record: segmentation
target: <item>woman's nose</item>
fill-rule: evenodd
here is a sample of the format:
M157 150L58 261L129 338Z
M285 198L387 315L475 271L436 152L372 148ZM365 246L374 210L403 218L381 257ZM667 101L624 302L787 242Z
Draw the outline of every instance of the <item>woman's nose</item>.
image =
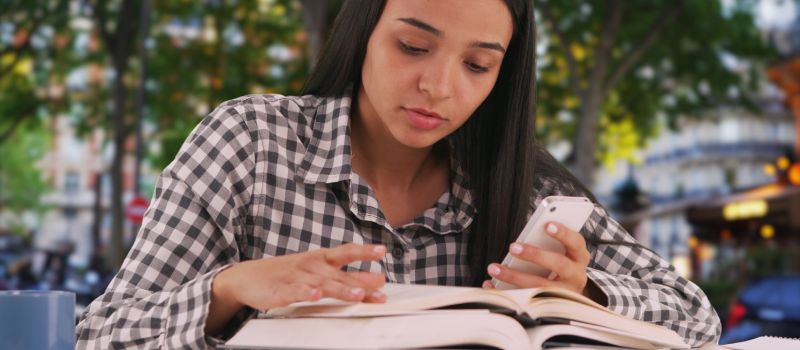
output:
M437 101L446 99L452 97L454 88L453 86L455 73L454 70L458 67L450 60L441 60L426 66L419 79L419 90L427 95L432 99Z

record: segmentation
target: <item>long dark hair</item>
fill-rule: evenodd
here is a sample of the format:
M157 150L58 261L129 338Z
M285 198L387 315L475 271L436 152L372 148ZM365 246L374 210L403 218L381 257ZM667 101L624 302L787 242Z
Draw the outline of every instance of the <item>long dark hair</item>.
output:
M496 84L486 99L464 125L449 136L453 154L465 170L478 214L472 222L467 259L470 265L472 285L479 285L486 277L486 268L489 263L501 261L507 252L508 246L517 237L527 220L533 188L533 164L539 159L546 162L536 170L558 171L563 168L544 151L535 145L533 125L535 80L535 28L532 2L528 0L505 0L513 19L514 31L501 66ZM361 80L361 71L369 38L380 17L386 0L355 1L349 0L344 2L332 28L330 36L315 68L307 80L303 93L321 96L343 96L351 85L357 90Z

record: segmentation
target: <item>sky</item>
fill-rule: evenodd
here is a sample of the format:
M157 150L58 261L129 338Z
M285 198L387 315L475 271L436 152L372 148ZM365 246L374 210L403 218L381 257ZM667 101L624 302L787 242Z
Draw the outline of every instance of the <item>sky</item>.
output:
M797 8L797 0L757 0L758 4L756 7L756 24L763 29L784 29L790 25L798 13ZM730 3L735 0L723 0L724 3Z

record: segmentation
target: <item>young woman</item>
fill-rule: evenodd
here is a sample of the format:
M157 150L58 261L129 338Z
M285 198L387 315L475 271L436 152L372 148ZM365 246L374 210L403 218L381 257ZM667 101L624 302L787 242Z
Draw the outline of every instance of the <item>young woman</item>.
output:
M201 122L159 179L154 198L131 252L104 295L91 303L78 327L78 348L138 347L201 348L214 344L254 312L301 301L330 297L351 301L382 302L386 298L379 291L385 282L485 286L491 276L520 287L555 285L586 294L619 313L670 327L695 346L718 339L719 319L703 293L652 252L640 246L598 205L580 234L553 223L547 229L568 248L565 254L550 253L530 246L512 244L540 199L550 195L592 195L533 141L534 51L533 9L529 0L345 1L321 59L307 83L305 96L251 95L224 103ZM552 269L559 276L552 281L505 268L497 263L508 253Z

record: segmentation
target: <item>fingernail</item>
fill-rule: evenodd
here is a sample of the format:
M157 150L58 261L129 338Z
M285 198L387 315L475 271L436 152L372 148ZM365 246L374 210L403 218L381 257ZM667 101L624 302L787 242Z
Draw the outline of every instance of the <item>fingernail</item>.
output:
M353 296L359 296L364 294L365 293L364 289L360 288L353 288L350 290L350 294Z
M514 254L520 254L523 252L523 248L520 244L514 243L512 243L510 247L510 252Z
M383 299L385 296L385 294L379 291L375 291L371 293L371 298L376 300Z
M501 273L501 269L496 265L494 264L490 264L492 265L489 265L487 270L490 275L495 276L499 275Z
M556 235L554 234L558 233L558 228L555 224L549 223L546 228L547 233L551 235Z
M316 299L316 297L318 293L318 289L316 288L311 288L306 291L306 294L305 299Z
M482 285L482 287L487 289L492 287L492 286L491 282L487 281L484 281Z
M386 249L387 249L385 245L378 245L373 247L373 252L377 253L382 254L386 253Z

